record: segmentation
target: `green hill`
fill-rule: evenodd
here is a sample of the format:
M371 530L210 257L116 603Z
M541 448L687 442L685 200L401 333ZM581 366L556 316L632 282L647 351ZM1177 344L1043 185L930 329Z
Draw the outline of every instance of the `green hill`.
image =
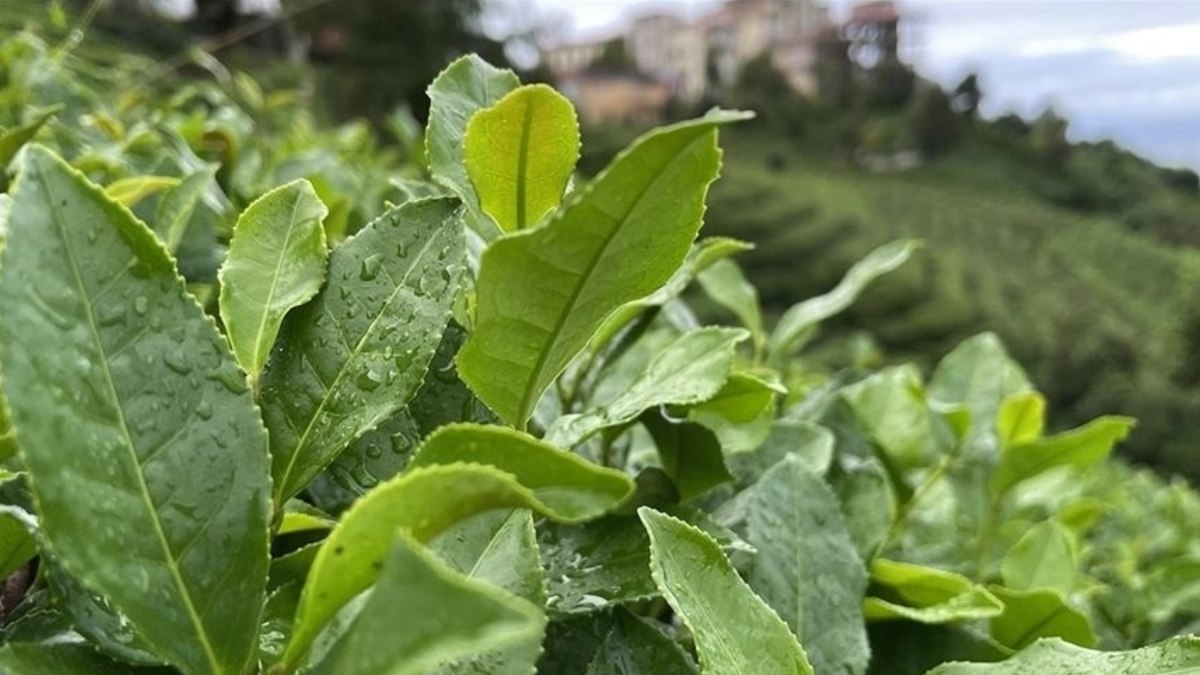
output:
M1200 301L1200 199L1186 182L1187 173L1163 170L1107 144L1074 146L1068 167L1050 171L992 124L978 123L961 145L950 153L914 170L872 174L805 145L781 143L778 135L751 128L730 134L723 179L715 186L705 231L741 237L758 245L741 259L770 309L779 311L801 298L827 290L853 261L886 240L913 236L923 239L927 249L909 266L878 284L834 329L835 334L864 329L889 355L931 360L968 335L987 329L998 332L1053 400L1062 426L1105 412L1131 413L1142 421L1127 449L1134 458L1200 476L1200 433L1195 346L1186 338Z

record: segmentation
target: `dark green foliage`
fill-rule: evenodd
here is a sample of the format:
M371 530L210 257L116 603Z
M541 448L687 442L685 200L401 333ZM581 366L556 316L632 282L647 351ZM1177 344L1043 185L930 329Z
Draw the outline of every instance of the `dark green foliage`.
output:
M959 129L960 121L952 107L952 101L941 88L935 85L930 85L919 90L908 111L908 123L916 146L925 158L932 158L949 150L959 138Z

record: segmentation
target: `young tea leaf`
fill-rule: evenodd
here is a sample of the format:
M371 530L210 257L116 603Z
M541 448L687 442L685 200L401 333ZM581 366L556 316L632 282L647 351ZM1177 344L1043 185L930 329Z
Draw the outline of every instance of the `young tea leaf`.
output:
M535 225L544 215L558 206L579 157L580 142L579 129L573 106L567 99L547 85L527 85L511 91L491 107L479 111L470 118L464 140L465 166L478 196L482 210L490 216L503 232L513 232Z
M322 222L328 211L306 180L293 182L270 191L251 204L239 217L225 262L220 270L220 313L234 353L255 388L285 314L314 297L324 282L327 250Z
M875 595L864 600L864 614L868 620L905 619L922 623L936 624L994 617L1003 612L1003 603L985 588L960 575L935 568L881 559L876 559L871 566L871 579Z
M735 346L750 336L745 330L717 327L707 327L684 334L659 351L647 368L629 388L617 398L585 413L560 417L546 433L548 441L564 447L573 447L601 429L630 422L647 409L666 404L685 405L702 402L718 394L726 380L733 363Z
M1053 520L1047 520L1029 529L1006 554L1001 565L1001 573L1006 587L1019 591L1039 589L1054 589L1065 595L1074 591L1078 578L1078 557L1071 533L1062 525Z
M810 331L818 324L842 312L849 307L873 280L896 269L905 263L919 246L917 242L910 240L902 240L887 244L873 251L851 268L834 289L827 293L804 301L788 309L781 317L768 341L767 349L774 363L783 363L797 350Z
M651 571L656 584L667 601L691 630L703 672L709 675L722 675L726 673L771 673L809 675L813 672L805 653L785 623L741 579L715 541L699 530L681 521L643 506L638 513L650 537Z
M457 203L449 198L409 202L385 214L331 252L327 285L311 302L288 314L262 381L261 405L271 439L275 500L278 506L297 493L348 445L398 412L418 390L447 321L463 270L464 244Z
M323 661L310 671L314 675L421 675L440 662L509 646L536 638L543 629L545 619L536 605L489 584L467 578L450 569L410 537L401 533L384 561L375 587L351 626Z
M577 522L598 516L618 505L632 490L632 481L617 472L590 465L581 459L498 427L487 427L513 436L491 438L468 425L451 427L429 439L405 474L380 485L354 504L320 548L304 589L294 631L283 661L289 667L297 667L318 631L344 604L375 581L379 564L391 544L391 534L400 529L408 531L417 541L425 542L471 515L491 509L524 507L561 522ZM497 463L497 467L463 463L471 458Z
M449 187L463 202L471 215L469 224L489 240L496 234L494 225L483 226L482 221L488 220L482 213L478 196L468 174L464 159L464 143L469 121L479 111L494 105L508 93L520 86L519 78L510 70L495 68L477 56L472 54L457 59L438 75L427 90L430 101L429 121L425 136L426 153L430 171L435 179Z
M1052 468L1066 466L1088 468L1104 460L1109 454L1115 444L1126 437L1136 422L1130 417L1105 416L1080 427L1054 436L1005 447L1002 452L999 464L992 476L990 486L995 495L1002 496L1019 483Z
M716 126L745 117L735 113L718 113L650 132L625 151L586 188L575 194L546 225L519 233L492 244L483 255L478 282L478 303L475 328L456 361L463 380L508 424L523 428L544 391L588 342L609 314L625 303L641 298L666 282L683 261L699 227L707 188L717 176L720 155L716 142Z
M48 150L35 145L22 154L0 279L0 343L4 390L40 514L43 535L69 573L105 598L127 618L162 657L189 673L242 674L253 656L266 579L268 522L270 517L267 439L243 377L218 331L187 293L167 253L150 230Z

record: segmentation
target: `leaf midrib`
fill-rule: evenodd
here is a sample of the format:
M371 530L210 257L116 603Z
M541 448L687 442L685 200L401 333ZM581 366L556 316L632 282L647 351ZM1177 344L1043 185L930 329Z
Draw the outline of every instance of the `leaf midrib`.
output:
M70 239L62 224L59 202L54 196L50 183L39 166L36 174L48 198L53 220L61 238L67 255L71 272L81 297L85 299L84 305L89 329L100 357L100 363L126 447L133 464L140 496L150 516L155 536L163 551L166 565L179 593L213 673L223 672L206 631L168 544L163 526L150 495L114 380L91 304Z
M525 107L518 156L516 191L516 229L520 230L526 228L527 212L527 178L529 149L533 112L533 97L526 96Z
M296 218L304 193L298 192L294 201L293 206L283 244L280 248L276 263L273 269L271 284L263 306L259 324L253 340L254 350L253 355L255 372L252 376L256 389L263 365L260 361L261 345L266 328L268 315L271 311L271 303L276 293L282 265L287 253L296 224Z
M279 493L276 497L277 506L282 506L283 496L289 489L288 482L302 449L306 447L310 435L333 393L338 387L349 368L349 364L358 357L366 341L374 332L378 322L395 300L409 278L437 239L440 232L435 231L421 248L390 294L359 339L325 392L317 408L310 417L304 431L294 447L286 469L276 484L279 488Z
M535 384L539 380L553 346L557 341L568 318L573 312L575 305L597 266L618 233L624 229L631 213L640 206L648 193L681 159L694 145L698 140L706 138L708 129L705 129L685 144L657 174L654 179L645 183L637 195L617 220L617 225L611 229L595 255L589 260L582 274L579 275L580 282L575 285L552 329L548 334L550 338L540 352L524 388L518 411L520 419L519 427L524 427L532 410L531 399L541 394L535 393L540 387Z

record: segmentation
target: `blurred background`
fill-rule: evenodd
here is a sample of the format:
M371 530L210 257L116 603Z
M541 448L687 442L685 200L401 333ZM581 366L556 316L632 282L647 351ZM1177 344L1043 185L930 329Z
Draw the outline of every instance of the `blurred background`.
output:
M576 103L584 130L584 172L595 172L620 148L648 127L701 113L715 105L756 110L757 120L727 131L724 176L711 195L705 233L735 236L758 245L741 260L772 312L829 289L854 261L883 242L910 235L926 242L918 259L878 284L849 312L826 329L815 356L828 368L898 359L930 364L961 340L980 331L996 331L1048 397L1060 428L1106 413L1133 414L1141 423L1123 450L1135 461L1200 478L1200 28L1200 1L1155 1L787 0L665 1L649 4L623 0L0 0L0 38L34 25L48 45L71 46L93 70L135 57L133 87L173 88L185 77L230 79L230 73L250 73L265 91L289 89L325 124L366 120L354 128L385 145L409 137L428 111L424 87L454 56L471 51L519 71L525 80L553 82ZM217 143L220 120L200 120L196 137Z

